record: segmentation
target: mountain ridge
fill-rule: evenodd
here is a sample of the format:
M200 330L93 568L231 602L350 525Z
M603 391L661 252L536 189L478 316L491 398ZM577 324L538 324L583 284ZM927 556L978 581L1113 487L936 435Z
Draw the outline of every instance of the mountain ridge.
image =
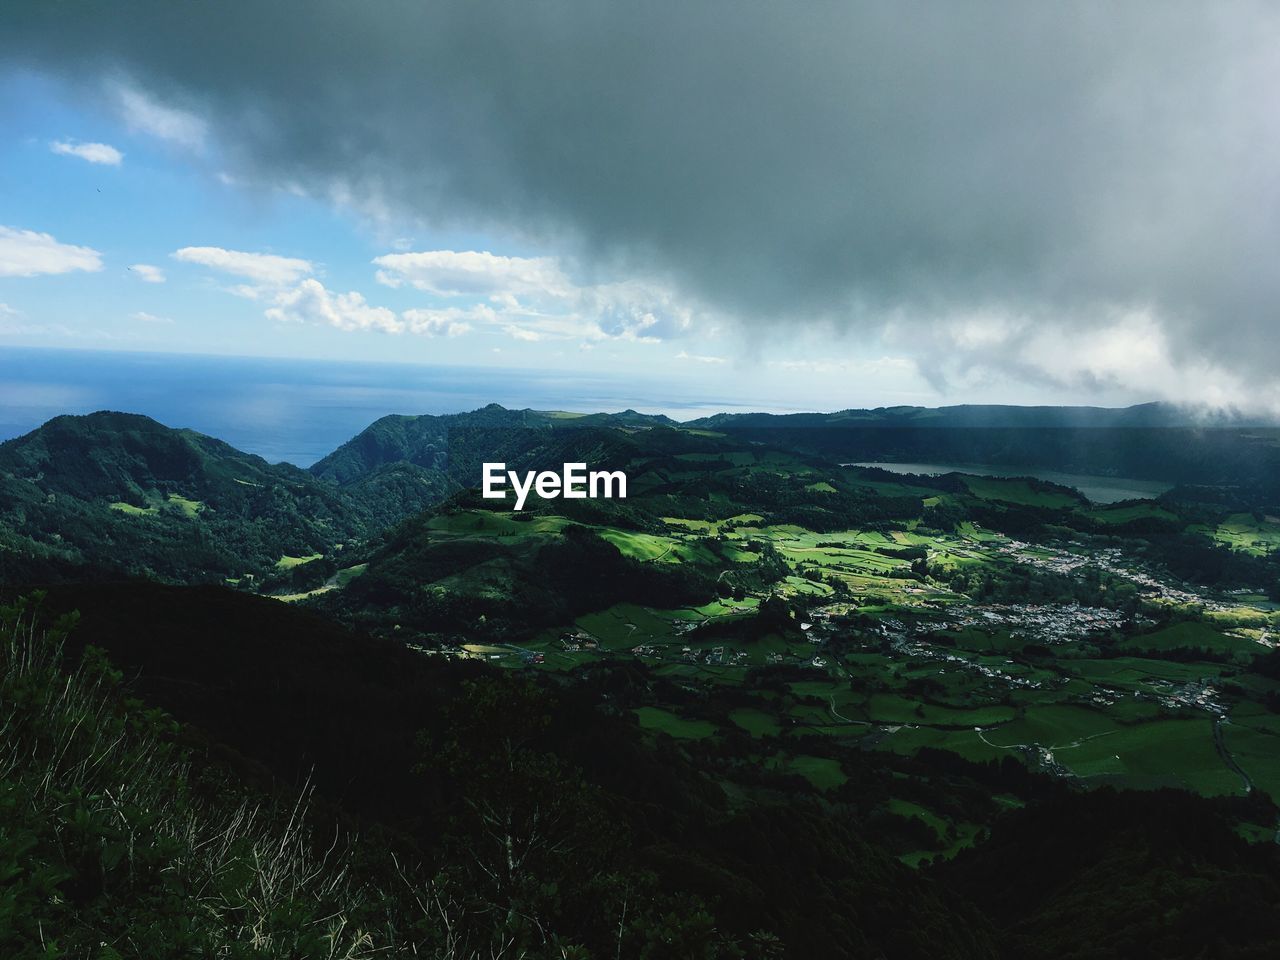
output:
M907 406L852 408L829 412L803 412L788 414L750 413L721 413L686 422L685 426L709 428L850 426L865 427L983 428L1016 427L1109 429L1126 427L1221 428L1280 425L1279 419L1246 415L1232 411L1198 411L1171 403L1156 401L1122 407L986 404L965 404L935 407Z

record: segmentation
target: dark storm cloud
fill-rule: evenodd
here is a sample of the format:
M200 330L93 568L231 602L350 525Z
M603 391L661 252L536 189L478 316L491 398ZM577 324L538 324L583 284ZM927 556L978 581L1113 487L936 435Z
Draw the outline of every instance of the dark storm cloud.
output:
M735 3L687 2L64 4L10 2L0 14L0 50L10 59L87 84L121 74L168 104L185 106L208 120L213 141L258 177L324 188L339 185L421 216L509 228L579 251L582 269L654 271L750 324L824 321L851 326L893 315L911 324L991 311L1090 330L1118 308L1149 307L1178 359L1206 357L1270 382L1278 343L1280 220L1280 33L1275 6L1229 3Z

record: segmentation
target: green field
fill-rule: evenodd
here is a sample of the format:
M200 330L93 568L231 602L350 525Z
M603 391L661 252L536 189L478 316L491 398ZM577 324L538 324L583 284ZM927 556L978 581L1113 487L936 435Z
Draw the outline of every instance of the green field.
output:
M1156 519L1174 521L1178 519L1176 515L1153 502L1145 501L1133 503L1125 503L1113 506L1097 507L1088 512L1091 518L1105 524L1121 524L1139 520Z
M1083 498L1063 490L1042 490L1034 488L1027 480L964 475L963 480L972 495L985 500L993 500L1029 506L1055 508L1080 506Z
M752 708L739 708L730 712L730 719L737 725L755 737L777 736L781 732L781 728L776 718L770 713L763 710Z
M1182 621L1151 633L1134 635L1123 642L1126 648L1147 649L1162 651L1178 649L1203 649L1212 652L1245 657L1253 655L1259 648L1255 642L1226 634L1202 621Z
M800 755L791 758L789 762L790 769L804 777L820 790L828 790L839 786L849 780L837 759Z
M706 720L686 719L668 710L651 706L636 708L635 712L642 728L667 734L677 739L703 739L714 734L715 726Z
M286 570L320 559L322 555L318 553L304 556L292 556L284 555L276 562L277 569Z
M1115 733L1119 725L1104 712L1090 707L1051 703L1027 707L1016 719L985 732L986 740L1001 746L1011 747L1021 744L1033 744L1053 749L1064 747L1091 738Z
M178 508L183 514L189 518L194 518L204 509L204 505L201 501L191 500L171 493L167 496L168 503Z
M991 726L1005 723L1013 719L1015 712L1012 707L1001 705L978 706L968 709L940 706L895 694L874 695L864 706L867 718L878 723L891 724L915 724L925 726L954 727L965 727L969 728Z
M157 512L157 508L153 506L149 506L145 508L140 507L124 502L113 502L109 504L109 508L113 510L127 515L136 516L142 516L153 515Z
M1054 751L1055 758L1082 778L1119 778L1130 785L1142 787L1178 786L1208 795L1243 793L1242 780L1228 768L1214 748L1211 721L1206 718L1162 720L1120 728L1113 733L1081 742L1078 746L1060 748Z
M1256 556L1263 556L1280 549L1280 518L1268 516L1260 517L1252 514L1238 513L1229 516L1209 533L1213 539L1233 549Z
M1010 750L994 746L985 742L976 730L946 730L937 728L901 726L890 730L877 744L877 748L911 756L924 747L951 751L968 760L976 762L998 761L1013 754Z

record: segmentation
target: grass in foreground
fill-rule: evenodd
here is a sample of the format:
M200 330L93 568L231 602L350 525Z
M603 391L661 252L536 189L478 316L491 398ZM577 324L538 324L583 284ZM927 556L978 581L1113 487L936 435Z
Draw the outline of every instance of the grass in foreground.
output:
M455 958L474 955L449 937L449 906L430 884L385 891L349 874L346 863L364 856L334 838L315 838L308 827L304 799L283 810L255 800L214 770L194 768L189 752L175 744L176 723L123 694L118 673L91 647L74 669L64 666L61 639L69 621L47 632L37 629L27 605L0 609L0 955L9 958L137 958L212 957L247 960L288 957L345 960L377 956Z

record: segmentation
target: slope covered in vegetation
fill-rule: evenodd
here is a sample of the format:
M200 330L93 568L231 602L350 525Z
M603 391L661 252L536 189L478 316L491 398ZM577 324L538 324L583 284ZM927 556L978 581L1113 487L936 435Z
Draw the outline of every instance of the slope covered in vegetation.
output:
M312 835L301 805L282 810L243 792L212 769L193 766L191 752L177 743L178 727L164 714L130 698L120 686L121 675L91 648L74 668L63 664L62 626L42 630L25 603L0 610L0 951L7 957L275 957L292 956L359 957L376 955L386 946L380 897L348 873L345 849Z
M369 511L331 486L288 464L272 464L193 431L171 429L143 416L104 412L82 417L59 417L25 436L0 444L0 577L5 581L101 576L105 573L143 575L171 582L209 582L263 576L283 557L328 553L372 533Z

